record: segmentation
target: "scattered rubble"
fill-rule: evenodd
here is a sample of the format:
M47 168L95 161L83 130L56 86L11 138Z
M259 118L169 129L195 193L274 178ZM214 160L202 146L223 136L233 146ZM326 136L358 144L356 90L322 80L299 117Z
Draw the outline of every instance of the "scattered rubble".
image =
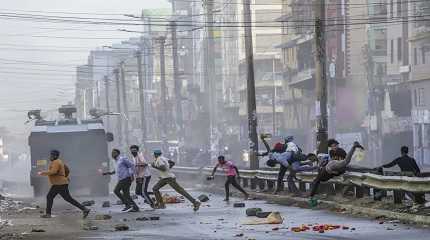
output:
M102 207L104 208L108 208L112 206L111 205L109 201L105 201L102 203Z
M146 217L139 217L135 219L137 220L135 221L147 221L150 219Z
M166 194L164 194L163 197L163 202L167 204L170 204L181 203L185 201L183 197L184 196L173 196Z
M241 208L245 207L245 203L239 202L240 203L235 203L234 202L233 207L237 208Z
M273 212L264 212L260 211L256 213L256 217L261 218L266 218Z
M83 230L88 231L94 231L98 230L98 227L94 225L89 221L85 222L84 222L81 227L82 227Z
M114 227L115 231L127 231L129 230L129 226L125 224L116 224Z
M156 221L160 220L160 217L158 216L154 216L150 217L151 222L152 221Z
M33 232L40 233L43 232L47 232L43 229L34 228L30 231Z
M95 204L95 201L93 200L88 200L90 201L85 201L81 203L83 206L87 207L91 206Z
M261 218L255 218L247 221L242 224L246 225L252 225L271 224L281 224L283 223L283 219L280 213L278 212L273 212L266 216L268 217L263 219Z
M209 201L209 197L207 195L203 194L201 194L198 198L200 202L205 202Z
M315 226L309 225L302 225L299 227L292 227L291 230L293 232L304 232L312 230L312 231L316 232L323 233L327 231L330 231L338 229L348 230L350 228L346 226L327 224L321 224L319 225L313 225Z
M260 208L249 208L247 209L246 210L246 215L249 216L256 216L258 212L262 212L262 209Z
M113 217L111 215L105 214L99 214L95 216L95 220L109 220Z
M235 237L243 237L245 235L242 233L238 234L236 234Z

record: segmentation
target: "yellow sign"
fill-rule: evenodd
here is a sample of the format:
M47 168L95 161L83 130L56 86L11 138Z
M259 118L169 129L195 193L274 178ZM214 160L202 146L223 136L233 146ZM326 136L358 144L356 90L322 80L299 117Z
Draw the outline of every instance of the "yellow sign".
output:
M47 160L37 160L36 165L39 166L46 166L47 164Z

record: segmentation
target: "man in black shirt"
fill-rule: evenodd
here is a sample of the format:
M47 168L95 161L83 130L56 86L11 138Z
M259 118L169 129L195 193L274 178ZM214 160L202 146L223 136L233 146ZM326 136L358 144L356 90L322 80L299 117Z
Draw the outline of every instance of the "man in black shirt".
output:
M346 158L347 154L345 150L339 147L339 143L337 140L333 139L329 139L328 142L328 146L330 147L329 154L331 159L334 160L343 160Z
M391 162L380 167L380 169L385 168L390 168L396 165L400 168L401 172L410 172L415 176L419 176L421 172L416 162L416 160L408 155L408 150L409 150L407 146L402 146L401 149L401 157L397 158ZM425 202L424 194L418 193L413 194L409 193L407 193L410 197L414 199L415 202L421 204Z
M408 156L408 147L402 145L401 150L401 157L397 158L391 162L382 166L382 168L390 168L396 165L398 165L401 170L401 172L410 172L414 174L414 176L418 176L420 174L420 170L417 164L415 159Z

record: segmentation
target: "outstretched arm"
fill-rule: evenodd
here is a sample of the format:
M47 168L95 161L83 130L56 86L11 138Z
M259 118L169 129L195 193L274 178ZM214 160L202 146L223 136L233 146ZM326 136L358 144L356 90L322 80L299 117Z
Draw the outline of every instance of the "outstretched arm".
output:
M211 176L213 177L214 176L217 169L219 165L220 164L216 164L216 165L213 169Z
M332 171L336 171L340 170L345 169L347 165L351 162L352 158L353 155L356 149L359 148L364 149L358 142L354 142L353 146L348 153L345 159L343 160L338 161L334 160L330 161L328 165L326 166Z
M265 146L267 151L263 153L259 154L256 155L258 156L267 156L271 151L270 147L265 138L263 135L260 135L260 138Z

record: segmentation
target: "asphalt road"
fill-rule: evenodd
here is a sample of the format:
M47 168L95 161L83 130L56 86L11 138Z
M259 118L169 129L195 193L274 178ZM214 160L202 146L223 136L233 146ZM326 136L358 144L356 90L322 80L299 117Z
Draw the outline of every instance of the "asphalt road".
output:
M91 224L97 225L100 230L79 234L76 239L110 239L121 240L144 239L164 240L215 239L317 239L330 239L349 240L356 239L389 240L398 239L429 239L430 233L430 228L420 228L394 223L385 223L381 224L376 220L349 217L318 210L313 210L269 204L259 200L245 201L246 208L234 208L232 203L242 201L233 197L229 203L223 202L221 196L211 195L209 202L203 204L199 212L194 213L189 202L167 205L167 209L153 211L142 203L142 211L138 213L121 213L121 206L113 206L109 209L96 207L97 214L104 213L111 214L113 218L107 221L99 221L91 220ZM259 207L266 211L279 211L284 219L284 223L279 225L243 225L244 220L249 220L244 211L249 207ZM296 233L291 231L291 227L300 226L304 224L330 224L348 226L348 230L338 229L321 233L311 231ZM112 226L118 223L124 223L130 226L130 230L123 232L112 231ZM160 221L134 221L138 217L149 217L151 216L160 216ZM200 192L192 192L193 196L198 196ZM102 203L98 200L97 207ZM280 230L272 230L277 227ZM94 213L90 218L94 218Z

